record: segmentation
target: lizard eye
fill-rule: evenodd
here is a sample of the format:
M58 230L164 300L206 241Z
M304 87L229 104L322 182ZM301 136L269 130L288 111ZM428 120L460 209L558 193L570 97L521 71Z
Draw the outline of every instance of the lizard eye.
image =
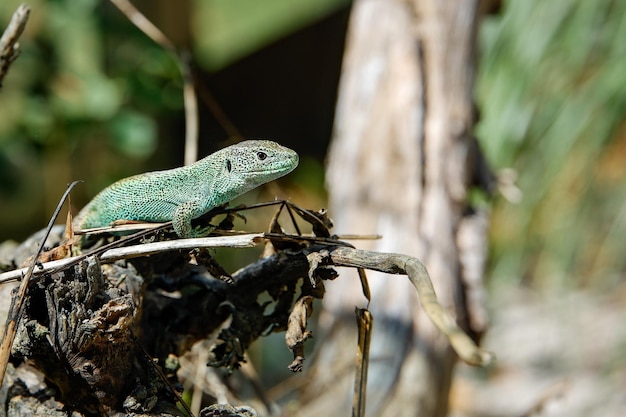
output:
M263 152L257 152L257 155L258 159L262 161L266 159L267 158L267 154Z
M226 162L226 167L228 172L230 173L232 169L231 161L227 159Z

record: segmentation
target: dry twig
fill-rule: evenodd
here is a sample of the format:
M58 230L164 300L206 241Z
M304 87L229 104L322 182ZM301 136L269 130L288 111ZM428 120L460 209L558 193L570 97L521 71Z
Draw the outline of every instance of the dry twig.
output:
M180 69L184 83L183 91L186 123L185 148L184 161L185 165L189 165L198 159L198 114L196 93L193 83L194 81L187 53L180 54L174 45L161 30L160 30L151 22L128 0L110 0L133 24L151 39L170 53L174 58Z
M0 348L0 386L2 386L12 347L16 334L18 325L21 317L26 294L34 269L37 264L37 260L43 249L44 243L47 239L57 217L67 197L72 189L79 181L75 181L68 186L61 199L53 215L50 220L43 238L37 252L31 261L23 276L18 292L15 297L8 315L4 334Z
M0 38L0 88L2 85L2 81L6 74L12 62L19 56L20 50L18 41L25 27L29 17L30 11L30 7L22 3L14 13L6 29Z

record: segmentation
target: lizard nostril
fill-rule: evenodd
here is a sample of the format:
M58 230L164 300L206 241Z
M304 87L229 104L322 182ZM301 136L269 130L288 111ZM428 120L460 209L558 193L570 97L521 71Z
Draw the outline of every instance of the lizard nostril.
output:
M230 160L228 159L227 158L226 163L227 171L230 172L231 172L232 168L232 165Z

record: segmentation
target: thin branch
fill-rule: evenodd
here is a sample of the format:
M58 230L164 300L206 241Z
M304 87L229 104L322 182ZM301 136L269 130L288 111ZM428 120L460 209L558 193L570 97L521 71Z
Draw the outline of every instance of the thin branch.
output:
M493 354L479 348L460 327L444 307L439 303L427 270L423 264L416 258L401 254L385 253L355 249L348 247L337 247L331 251L329 255L333 265L355 267L374 270L391 274L406 274L416 289L423 309L433 323L448 339L451 345L462 360L471 365L478 366L485 366L492 363L495 358Z
M38 257L42 253L44 245L63 205L73 187L81 181L75 181L70 184L59 202L55 211L50 219L48 226L37 251L25 273L8 315L4 335L0 349L0 386L2 386L5 373L8 363L12 346L15 338L25 299L30 280L37 262Z
M184 51L180 54L173 43L128 0L110 0L114 5L138 28L151 39L168 51L175 57L184 81L183 93L186 125L185 136L184 165L189 165L198 159L199 123L197 104L197 94L196 89L199 82L193 75L188 52ZM230 137L238 140L244 137L204 85L200 84L200 96L217 121Z
M24 30L30 14L30 7L24 4L21 4L14 13L6 29L0 38L0 87L2 86L2 82L12 62L18 57L20 52L18 40Z
M162 32L139 11L133 4L126 0L110 0L132 23L151 39L177 57L178 53L173 43L168 39L166 35Z
M199 126L198 116L197 99L193 76L190 63L190 56L189 52L184 52L181 56L179 64L183 66L182 71L184 79L183 96L185 109L186 133L184 155L184 164L189 165L198 160L198 146L199 136L198 132Z
M111 263L123 259L128 259L146 256L168 251L189 250L197 248L208 248L227 247L236 248L253 247L265 238L277 240L305 242L332 245L347 245L340 240L308 236L268 233L239 233L231 234L224 231L216 231L216 233L222 233L226 235L199 238L181 239L159 242L134 245L121 248L116 248L130 239L136 240L137 236L130 236L123 240L113 242L105 247L100 247L95 251L72 257L41 263L34 273L35 276L44 274L55 273L73 266L83 259L93 255L99 256L102 263ZM0 284L18 280L27 272L27 267L0 273ZM378 239L380 236L358 235L347 235L350 240L367 239ZM170 224L169 223L158 224L159 229ZM143 224L129 225L146 228ZM119 230L127 230L121 226ZM145 232L153 232L152 228Z
M180 54L174 44L128 0L110 0L134 25L156 43L171 53L179 67L184 82L183 93L186 125L184 165L189 165L198 159L198 118L197 101L192 72L187 53Z
M123 259L128 259L140 257L168 251L189 250L199 248L234 247L234 248L253 247L264 235L261 233L242 235L184 239L142 244L118 248L109 249L100 255L100 261L103 263L111 263ZM84 259L86 255L81 255L48 262L42 263L34 275L47 274L63 270L72 265L78 260ZM9 281L19 279L26 270L26 268L22 268L0 274L0 284Z

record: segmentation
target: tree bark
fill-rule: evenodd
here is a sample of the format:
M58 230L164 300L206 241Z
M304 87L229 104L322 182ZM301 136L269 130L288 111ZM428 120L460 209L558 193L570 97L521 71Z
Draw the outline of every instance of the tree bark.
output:
M383 239L372 244L368 249L409 254L422 260L429 271L441 302L477 340L486 326L482 280L487 248L487 213L469 207L468 192L473 185L490 188L489 176L472 132L477 118L472 96L475 67L475 39L481 12L480 1L442 0L357 0L354 4L348 33L337 107L333 142L329 151L327 177L330 202L329 206L339 233L373 233L382 235ZM367 396L367 416L444 416L447 412L448 395L456 357L446 341L427 318L408 282L372 279L372 300L370 308L375 318ZM321 332L333 335L325 336L304 401L311 400L300 415L349 415L352 375L356 338L353 314L354 305L365 305L358 281L343 279L329 283L320 322Z

